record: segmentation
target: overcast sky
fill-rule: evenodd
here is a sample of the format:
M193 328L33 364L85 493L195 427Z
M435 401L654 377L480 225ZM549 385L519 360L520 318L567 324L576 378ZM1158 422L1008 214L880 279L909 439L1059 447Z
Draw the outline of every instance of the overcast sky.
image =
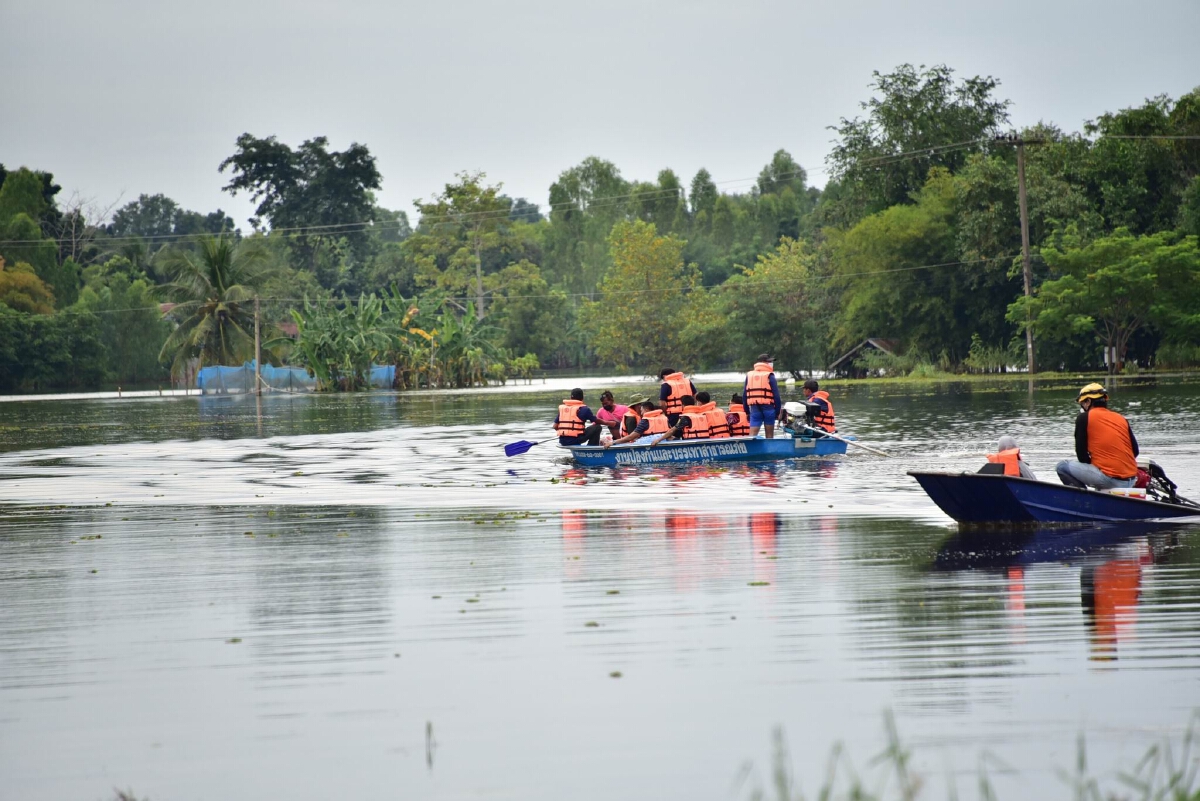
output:
M874 70L887 71L902 63L948 64L961 76L995 75L1017 126L1046 120L1077 131L1085 120L1165 92L1175 98L1200 84L1200 0L970 2L959 0L816 2L564 2L229 2L0 0L0 163L51 171L65 190L107 203L160 192L199 212L222 207L244 227L251 203L220 191L227 179L216 171L242 132L276 136L291 145L324 134L338 151L354 140L370 147L383 177L380 204L413 212L412 201L435 194L458 170L483 170L509 194L544 204L555 176L591 154L615 161L625 178L653 180L661 167L672 167L686 183L703 165L727 191L743 191L776 149L787 148L821 186L832 134L826 127L858 112Z

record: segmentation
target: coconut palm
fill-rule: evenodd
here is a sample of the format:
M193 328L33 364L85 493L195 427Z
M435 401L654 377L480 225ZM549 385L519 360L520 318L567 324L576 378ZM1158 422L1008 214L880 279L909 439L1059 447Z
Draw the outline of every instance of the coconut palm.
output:
M194 251L173 249L165 251L159 259L159 267L171 280L159 289L164 298L178 305L180 323L167 339L158 355L161 362L171 361L173 373L180 373L190 358L198 358L200 365L238 365L250 354L253 344L254 310L252 300L272 273L269 253L257 239L237 241L226 235L201 237Z

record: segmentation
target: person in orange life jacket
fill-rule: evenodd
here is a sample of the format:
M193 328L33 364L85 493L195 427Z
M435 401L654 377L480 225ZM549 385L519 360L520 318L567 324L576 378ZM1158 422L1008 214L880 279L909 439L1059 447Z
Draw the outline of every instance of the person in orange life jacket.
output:
M629 404L623 417L619 429L619 436L626 436L634 431L637 425L642 420L642 406L649 398L641 393L634 393L629 400Z
M1077 460L1063 460L1056 465L1056 472L1063 483L1069 486L1082 487L1090 486L1099 489L1126 488L1134 486L1137 478L1136 458L1139 453L1138 443L1126 418L1107 408L1108 395L1106 389L1098 383L1091 383L1081 389L1077 401L1082 411L1075 422L1075 448Z
M729 426L731 436L736 437L749 436L749 426L748 419L743 402L742 396L738 394L734 394L731 398L730 405L726 417L727 422Z
M609 428L613 436L620 436L620 428L622 420L629 409L626 405L616 404L612 392L605 390L600 397L602 409L596 415L598 421Z
M819 389L819 383L814 379L807 379L802 386L802 392L806 403L816 407L813 414L812 425L816 428L828 433L837 433L834 410L827 392Z
M781 397L773 370L773 357L767 354L761 354L756 362L752 371L748 373L744 383L742 395L748 408L749 436L756 437L760 426L765 426L765 438L773 438L775 424L782 404Z
M653 402L647 399L640 403L640 416L637 422L628 433L604 447L608 447L635 441L645 436L665 434L669 429L669 425L663 412L656 408Z
M696 391L694 384L681 373L676 371L672 368L663 368L660 372L660 379L662 383L660 389L660 402L671 426L676 424L682 409L682 397L689 395L694 396Z
M584 444L592 446L598 445L603 424L599 422L589 408L583 403L584 397L582 389L576 388L571 390L570 397L561 404L554 422L554 429L559 433L559 445L577 445Z
M696 418L708 422L702 415L697 415L694 396L686 395L682 399L681 412L676 422L663 434L651 442L652 445L667 439L690 439L695 437L688 435L688 431L699 422Z
M997 453L987 455L988 464L983 467L979 472L995 472L991 465L1002 465L1003 475L1014 476L1036 480L1036 476L1025 461L1021 457L1019 449L1014 438L1008 435L999 437Z
M710 438L726 438L730 436L730 429L725 412L719 409L706 391L702 391L695 394L696 403L707 418Z

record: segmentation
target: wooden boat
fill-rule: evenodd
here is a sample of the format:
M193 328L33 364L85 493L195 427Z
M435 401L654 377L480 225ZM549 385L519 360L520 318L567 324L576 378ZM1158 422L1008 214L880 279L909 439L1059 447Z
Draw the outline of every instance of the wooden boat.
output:
M1200 508L1181 500L1170 502L1103 491L1076 488L1061 484L991 473L909 471L909 475L914 477L929 496L946 514L963 525L990 525L1088 524L1104 522L1165 520L1200 516Z
M633 465L733 461L756 461L790 459L843 454L848 450L846 442L828 437L815 438L783 436L772 439L743 437L689 440L668 440L656 445L634 442L605 448L601 446L559 446L569 451L576 462L587 466L610 467Z

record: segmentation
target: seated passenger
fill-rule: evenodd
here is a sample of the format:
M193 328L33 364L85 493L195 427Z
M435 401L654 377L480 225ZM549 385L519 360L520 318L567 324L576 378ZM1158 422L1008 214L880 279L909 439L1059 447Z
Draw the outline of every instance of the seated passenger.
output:
M633 432L642 418L643 410L643 406L649 399L645 394L635 393L630 396L629 403L621 422L618 436L623 437Z
M609 444L617 445L635 441L651 435L659 435L667 433L670 428L662 411L656 408L654 403L647 399L640 404L639 417L638 421L628 433Z
M620 428L623 418L628 410L627 406L616 403L612 392L607 390L600 395L601 410L596 413L597 420L608 428L614 437L620 436Z
M828 392L819 389L819 383L814 379L809 379L804 382L802 389L806 404L817 407L813 410L812 426L828 433L837 433L833 406L829 399Z
M696 390L694 385L682 372L678 372L671 368L663 368L660 372L660 378L662 382L660 389L660 400L663 410L672 426L676 424L682 411L683 401L684 396L694 396Z
M992 465L1000 466L1004 475L1036 480L1036 476L1025 461L1021 458L1019 449L1014 438L1007 435L999 437L997 453L987 455L988 464L981 468L980 472L1002 472Z
M686 439L699 439L711 437L709 419L706 412L693 396L688 395L683 398L683 408L679 420L688 419L688 425L682 429L681 438Z
M742 396L738 394L734 394L731 398L729 409L726 415L726 419L729 426L730 435L734 437L744 437L749 435L749 424L747 414L743 403Z
M709 437L714 438L726 438L730 436L730 428L724 411L716 406L715 401L711 401L709 393L702 391L695 394L697 404L706 416L709 424Z
M560 406L553 426L559 436L559 444L565 446L582 445L597 446L603 426L584 403L584 394L581 388L571 389L570 398L564 400Z

